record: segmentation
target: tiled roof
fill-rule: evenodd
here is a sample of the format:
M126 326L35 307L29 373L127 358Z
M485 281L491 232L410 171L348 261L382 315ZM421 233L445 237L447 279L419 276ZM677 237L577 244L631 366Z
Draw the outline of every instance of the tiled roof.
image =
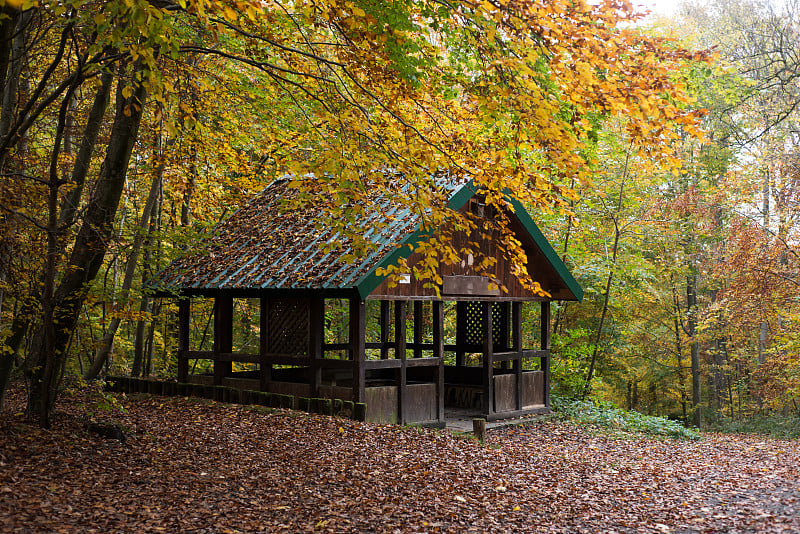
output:
M378 266L387 266L401 255L409 255L410 247L398 249L397 245L412 242L420 237L418 216L402 202L383 196L375 200L375 208L353 221L362 229L362 237L373 244L372 251L356 259L350 243L322 220L320 210L311 203L307 208L289 211L281 209L282 200L295 193L286 178L280 178L268 186L251 201L217 227L213 236L202 251L176 260L160 273L151 285L161 293L177 293L198 294L232 291L239 293L255 293L262 290L358 291L363 298L372 291L382 279L374 274ZM511 198L515 214L573 296L579 301L582 296L582 290L520 203ZM475 193L473 186L449 183L451 209L460 209ZM337 243L338 247L329 247L329 243Z
M418 219L408 208L385 199L378 199L379 208L356 221L363 230L362 236L375 245L373 251L361 260L347 261L352 254L348 241L329 227L321 225L319 210L312 206L302 210L286 211L280 209L281 200L291 192L288 179L277 179L256 197L220 225L204 251L175 261L158 275L156 285L159 289L191 291L239 289L244 290L267 289L322 289L355 287L364 276L405 237L412 233L418 225ZM324 246L334 242L340 246L334 248Z

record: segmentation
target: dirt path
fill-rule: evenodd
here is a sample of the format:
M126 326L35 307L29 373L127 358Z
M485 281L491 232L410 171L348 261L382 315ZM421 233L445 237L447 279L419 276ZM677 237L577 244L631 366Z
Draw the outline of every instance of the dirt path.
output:
M800 443L755 437L706 434L700 442L640 439L624 440L597 437L563 424L549 423L533 427L512 428L496 433L494 437L506 452L519 457L524 456L526 448L534 443L542 444L544 449L537 457L550 468L563 465L562 475L551 471L545 478L554 482L556 492L564 496L564 501L579 501L566 521L567 531L590 532L608 526L609 530L657 532L800 532Z
M708 435L703 441L620 440L598 437L564 423L554 422L491 431L486 445L445 433L390 426L377 427L349 421L285 412L264 413L247 408L167 398L144 398L124 400L127 412L117 418L130 430L125 444L87 433L79 418L81 398L77 396L65 403L54 430L43 431L23 423L18 400L0 415L0 532L9 532L549 532L800 532L800 443L755 438Z

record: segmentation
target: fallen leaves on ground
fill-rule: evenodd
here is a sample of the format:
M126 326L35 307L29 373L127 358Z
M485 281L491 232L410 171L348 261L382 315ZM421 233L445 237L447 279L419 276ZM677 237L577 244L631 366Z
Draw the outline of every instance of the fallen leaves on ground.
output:
M129 433L125 444L86 431L78 396L65 398L51 431L26 424L21 413L22 399L13 394L0 418L0 532L162 532L181 533L308 532L800 532L800 443L755 437L707 435L699 442L601 437L563 422L551 421L490 431L486 445L441 431L365 424L342 419L177 398L138 396L121 399L127 411L114 417Z

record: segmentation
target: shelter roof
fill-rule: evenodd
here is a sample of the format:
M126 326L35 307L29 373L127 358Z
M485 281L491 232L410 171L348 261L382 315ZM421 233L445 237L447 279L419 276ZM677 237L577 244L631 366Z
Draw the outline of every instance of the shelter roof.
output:
M359 295L365 299L383 280L375 271L411 254L411 247L397 245L412 244L425 237L420 228L420 218L406 205L385 197L376 200L377 209L362 214L354 221L362 231L362 236L373 244L372 251L362 257L353 258L354 252L345 238L323 222L320 210L313 205L289 211L281 209L282 199L294 193L287 178L278 178L237 212L221 223L203 251L176 260L157 276L154 286L160 293L201 294L227 293L256 296L264 292L294 293L321 292L331 295ZM510 198L517 219L568 291L569 300L582 300L582 290L522 205ZM477 193L470 183L451 185L450 209L460 209ZM336 241L339 246L332 248L326 245Z

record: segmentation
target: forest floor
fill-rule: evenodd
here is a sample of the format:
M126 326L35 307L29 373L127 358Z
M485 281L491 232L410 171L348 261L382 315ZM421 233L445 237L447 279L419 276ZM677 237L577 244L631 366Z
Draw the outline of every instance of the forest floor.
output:
M800 442L748 436L704 434L700 441L619 437L554 419L490 431L485 444L447 432L395 426L377 426L337 418L179 398L115 395L125 412L102 413L125 427L127 440L104 438L85 429L85 414L105 401L84 389L63 395L52 430L43 430L24 422L22 391L14 390L0 419L0 532L167 532L172 533L309 532L800 532Z

